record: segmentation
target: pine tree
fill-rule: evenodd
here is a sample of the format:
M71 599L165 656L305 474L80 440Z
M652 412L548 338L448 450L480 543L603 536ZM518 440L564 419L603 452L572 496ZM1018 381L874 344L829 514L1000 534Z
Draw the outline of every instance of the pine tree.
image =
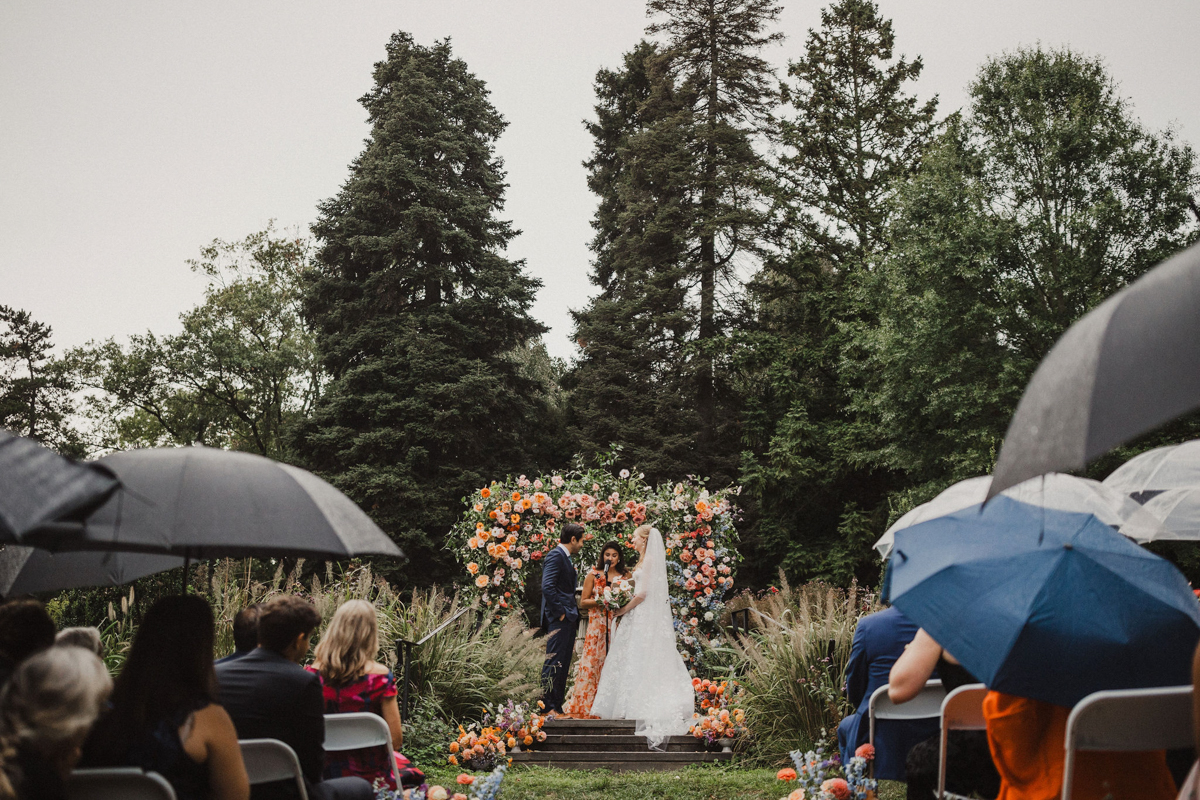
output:
M754 562L773 565L782 561L794 575L816 575L844 582L856 569L865 580L873 579L866 544L887 515L882 503L892 478L886 470L864 465L854 457L857 431L851 414L848 379L842 366L850 342L845 327L868 313L849 286L886 247L885 228L895 187L917 168L932 131L936 99L920 105L908 86L921 74L921 60L895 56L892 26L871 0L839 0L823 10L821 28L809 31L803 56L789 64L793 82L782 89L785 111L779 125L780 156L774 209L777 249L750 286L757 324L747 340L745 369L759 379L748 383L743 425L749 451L744 457L742 479L759 511Z
M450 566L441 540L461 511L461 498L494 477L521 466L522 440L538 416L541 390L509 354L545 330L527 314L539 284L502 253L516 231L500 218L506 183L494 145L506 123L489 102L485 86L452 51L448 40L425 48L401 31L387 45L387 60L375 64L373 89L361 99L373 129L342 190L319 207L317 266L306 290L306 312L316 325L319 351L332 380L297 442L308 463L364 506L409 555L408 577L421 584L447 577Z
M657 46L645 41L625 56L623 70L600 70L596 80L596 121L587 125L596 145L589 162L589 186L600 198L591 246L596 255L591 280L601 291L583 311L573 313L581 356L567 383L571 390L571 421L581 453L604 452L612 444L623 446L623 459L644 471L651 481L666 480L697 470L694 441L699 422L687 396L689 362L685 352L696 325L686 308L685 238L680 232L687 217L686 179L690 155L686 145L688 109L665 70L666 62Z
M79 389L77 377L68 359L57 359L53 353L52 331L50 326L34 320L30 312L0 305L0 427L33 439L72 457L83 457L87 453L82 438L70 421L76 410L72 395Z

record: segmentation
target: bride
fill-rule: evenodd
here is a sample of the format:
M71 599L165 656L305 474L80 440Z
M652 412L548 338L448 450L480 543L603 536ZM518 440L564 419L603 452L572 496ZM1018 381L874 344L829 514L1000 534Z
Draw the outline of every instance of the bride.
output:
M694 706L694 692L688 671L676 647L676 638L669 604L665 549L661 534L649 525L643 525L634 531L633 544L642 557L633 571L635 597L616 614L624 617L612 639L591 710L592 715L606 719L637 719L635 734L645 736L651 749L660 749L668 736L686 734L691 724Z

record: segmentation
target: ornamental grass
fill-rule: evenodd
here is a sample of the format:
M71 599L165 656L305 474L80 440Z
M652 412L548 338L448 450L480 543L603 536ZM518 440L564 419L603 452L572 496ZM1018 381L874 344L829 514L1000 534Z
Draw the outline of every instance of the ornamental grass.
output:
M788 762L788 752L836 744L836 726L850 709L841 691L855 627L860 616L877 609L874 595L860 593L855 582L846 590L815 581L793 589L780 572L780 588L746 601L755 623L753 631L739 640L731 640L724 652L734 654L732 666L744 691L742 702L752 739L745 748L744 757L757 763L776 765Z

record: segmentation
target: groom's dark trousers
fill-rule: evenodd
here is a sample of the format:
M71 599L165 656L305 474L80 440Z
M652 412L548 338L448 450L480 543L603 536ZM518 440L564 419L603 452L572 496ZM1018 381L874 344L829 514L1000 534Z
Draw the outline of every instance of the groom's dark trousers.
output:
M568 668L575 638L575 632L579 616L575 601L575 592L577 573L566 551L561 547L555 547L547 555L543 562L541 623L548 631L545 660L542 671L543 701L546 710L561 713Z

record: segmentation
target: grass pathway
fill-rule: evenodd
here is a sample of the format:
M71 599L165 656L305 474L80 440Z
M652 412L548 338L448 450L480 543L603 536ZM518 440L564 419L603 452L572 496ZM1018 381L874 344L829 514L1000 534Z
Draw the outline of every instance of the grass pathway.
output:
M775 769L746 769L729 766L703 765L667 772L642 772L612 773L606 770L574 771L540 767L521 767L512 769L507 773L501 793L502 800L646 800L778 800L794 788L775 779ZM437 769L425 770L430 784L440 784L453 791L458 770ZM880 787L879 800L904 800L904 785L899 783L886 782Z

